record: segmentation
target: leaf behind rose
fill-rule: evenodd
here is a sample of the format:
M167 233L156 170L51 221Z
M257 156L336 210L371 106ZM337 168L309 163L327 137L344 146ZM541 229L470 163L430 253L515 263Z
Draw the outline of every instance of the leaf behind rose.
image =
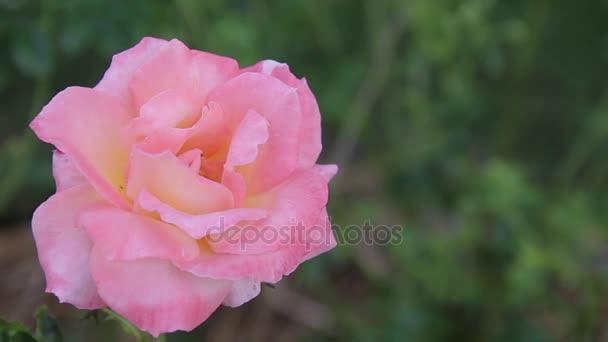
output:
M51 314L46 306L40 306L36 311L36 319L37 325L35 335L36 339L40 342L58 342L62 341L62 336L60 331L55 317Z
M0 319L0 342L36 342L36 339L32 335L28 328L20 322L10 322Z
M162 335L157 339L146 333L140 330L127 320L118 314L111 310L107 309L101 309L106 315L105 320L118 322L123 330L125 332L135 337L138 342L164 342L165 340L164 335Z

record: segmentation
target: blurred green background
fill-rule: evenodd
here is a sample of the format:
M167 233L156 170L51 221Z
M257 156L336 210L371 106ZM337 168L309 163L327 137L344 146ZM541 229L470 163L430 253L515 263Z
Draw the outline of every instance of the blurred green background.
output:
M36 140L26 125L53 95L69 85L94 86L108 66L112 55L136 44L143 36L176 37L195 48L235 57L243 67L268 58L287 62L297 76L306 78L317 96L323 116L324 148L322 163L338 163L342 170L332 185L329 208L334 223L342 227L365 222L403 226L403 242L394 246L344 245L303 265L286 280L291 291L277 303L284 290L265 288L262 297L240 309L223 309L188 338L183 334L170 335L169 341L240 339L246 341L279 339L303 341L608 341L608 129L608 1L514 0L296 0L220 1L0 0L0 227L25 226L34 208L54 192L50 169L51 147ZM97 327L89 322L77 335L103 334L114 326ZM62 324L68 339L77 322L69 312ZM0 312L10 316L19 304ZM13 298L29 296L18 290ZM4 276L0 282L17 282Z

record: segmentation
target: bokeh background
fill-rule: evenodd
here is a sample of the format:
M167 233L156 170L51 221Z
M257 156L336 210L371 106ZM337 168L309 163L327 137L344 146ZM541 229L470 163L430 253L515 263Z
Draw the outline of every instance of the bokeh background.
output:
M221 309L191 335L171 334L168 341L319 341L608 341L608 2L601 0L509 0L259 0L255 1L187 0L168 1L54 0L0 0L0 317L32 323L34 308L44 302L55 312L67 341L130 340L114 322L97 323L80 312L43 293L44 279L38 266L28 222L34 208L54 192L50 169L51 147L36 140L26 125L53 95L69 85L94 86L115 53L131 47L144 36L176 37L195 48L235 57L243 67L268 58L289 63L295 75L306 78L317 96L323 116L324 144L322 162L340 164L341 171L331 186L330 213L338 230L351 224L402 225L403 242L386 245L342 245L327 254L306 263L274 289L267 286L260 297L238 309Z

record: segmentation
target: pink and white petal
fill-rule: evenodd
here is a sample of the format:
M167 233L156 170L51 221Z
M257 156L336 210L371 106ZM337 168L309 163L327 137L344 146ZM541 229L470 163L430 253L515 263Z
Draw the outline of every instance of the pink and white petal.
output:
M270 132L269 139L260 150L256 162L248 166L247 188L249 193L257 193L268 190L284 181L297 167L298 138L301 114L297 91L275 78L270 76L258 73L243 73L214 89L209 95L209 100L217 103L222 107L228 126L234 132L245 115L251 110L256 112L263 116L270 124ZM233 94L239 94L236 98Z
M274 69L279 66L283 64L277 61L268 59L270 60L262 60L255 64L242 69L241 72L244 73L249 72L262 73L267 75L271 75Z
M227 281L201 278L190 273L179 270L168 261L155 259L146 259L131 261L110 261L104 258L100 252L94 248L89 265L100 295L110 308L127 319L139 328L157 337L161 334L179 330L190 331L207 319L223 301L230 290L231 283Z
M302 263L333 248L337 245L325 208L319 215L317 222L312 230L307 231L303 241L295 241L296 243L273 252L253 255L220 254L202 246L200 255L194 260L175 263L179 268L201 277L237 280L249 279L260 282L275 283L280 281L282 277L291 273Z
M261 290L261 284L260 282L250 278L246 279L238 280L232 282L232 285L230 291L227 296L224 300L223 305L231 307L237 307L242 305L248 302L259 295Z
M216 87L238 74L239 68L238 62L231 58L197 50L192 50L192 68L191 72L195 83L195 88L197 92L197 96L202 100L205 100L208 94Z
M325 208L321 214L317 223L307 233L305 245L306 249L306 254L302 261L306 261L330 250L337 246L337 242L334 235L329 217Z
M321 115L317 101L306 80L302 79L298 88L298 95L300 99L303 114L302 117L302 123L300 127L299 138L300 143L299 148L299 167L304 168L309 167L315 164L322 150L321 123ZM276 76L281 77L280 74Z
M313 166L313 169L318 172L319 176L320 175L329 183L337 173L338 171L338 166L334 164L330 164L326 165L317 164Z
M33 216L32 223L32 228L40 262L45 274L47 284L46 291L55 294L61 302L68 302L81 309L92 309L104 307L104 302L99 296L88 268L89 258L92 244L84 230L77 225L77 217L80 212L87 207L104 201L89 184L82 184L68 188L54 195L38 207Z
M87 180L77 168L73 161L64 153L56 149L53 153L52 166L53 164L53 176L55 180L57 192L70 188L74 186L87 183Z
M233 208L233 197L231 192L223 185L195 174L174 155L168 152L157 154L152 154L144 152L135 148L132 152L127 188L127 194L135 200L144 189L170 206L185 213L198 214L220 211Z
M153 258L177 260L191 260L198 256L199 250L197 242L177 228L163 222L127 211L121 210L111 206L95 206L83 211L79 219L80 224L87 232L96 249L107 259L123 261L147 258Z
M202 151L199 149L192 149L180 154L178 157L184 164L194 172L198 174L201 168L201 159Z
M124 140L121 136L121 130L129 121L131 117L124 107L113 97L90 88L76 87L70 87L56 95L43 109L30 125L40 139L54 145L71 159L93 187L104 197L109 201L120 207L129 208L130 204L123 196L123 192L129 155L129 148L130 142Z
M220 105L214 102L209 102L202 110L202 114L199 121L194 125L190 135L184 145L184 149L188 150L196 148L201 149L206 157L210 157L223 147L222 146L226 145L231 135L231 132L228 126L222 109Z
M191 134L191 129L183 128L164 127L154 131L136 144L138 149L147 153L157 154L168 151L176 155L182 148L189 135Z
M260 72L274 77L280 80L289 86L297 89L298 94L302 111L302 121L299 134L299 143L298 162L300 168L307 168L313 165L318 158L322 148L321 139L321 116L316 99L305 79L300 80L292 74L287 64L281 63L271 60L266 60L260 62L255 65L245 69L245 71Z
M240 207L246 195L246 184L242 175L238 171L242 168L237 168L251 163L255 161L258 155L259 145L266 143L269 137L269 125L268 121L255 111L249 110L235 131L229 147L222 178L222 183L228 187L232 192L235 198L235 206Z
M242 221L252 221L261 219L267 216L267 211L263 209L253 208L238 208L198 215L194 215L182 212L164 203L146 191L142 191L139 196L137 202L139 207L149 212L157 212L163 221L178 227L194 239L199 239L211 233L219 233L229 228Z
M276 77L292 87L296 87L302 110L302 119L299 134L299 142L298 163L300 168L306 168L315 164L322 150L321 135L321 116L318 104L314 95L305 79L299 80L290 72L289 68L285 63L273 69L272 75Z
M236 171L231 168L224 168L222 171L221 180L222 184L228 188L232 192L234 199L235 207L239 207L243 205L247 192L247 185L244 178L242 174Z
M140 42L133 47L125 51L113 56L111 65L104 75L101 81L94 88L100 91L118 97L126 108L136 113L131 98L131 94L129 90L129 85L134 74L141 66L145 62L161 50L167 47L168 43L166 40L148 37L144 37Z
M144 62L134 73L129 86L135 109L139 109L145 103L153 97L163 91L175 88L184 88L193 89L194 85L190 71L191 67L192 57L191 50L180 41L176 39L171 39L166 46Z
M245 115L236 130L230 144L226 162L226 167L232 167L246 165L251 163L256 160L258 153L258 146L263 144L269 139L269 124L267 120L255 111L249 110Z
M163 91L149 99L140 109L139 116L133 119L129 125L130 133L137 136L145 136L157 130L168 127L183 128L191 127L200 118L202 102L194 94L191 89L183 88L176 88Z
M295 244L303 243L306 241L297 241L301 234L306 232L317 223L319 215L326 205L328 197L328 189L326 180L313 169L296 172L286 183L271 191L260 195L255 198L248 198L247 206L259 207L268 209L269 215L266 219L248 223L239 230L232 230L221 233L209 243L210 248L217 253L241 254L248 255L272 252L282 248L289 248Z
M222 180L222 173L223 175L225 161L221 160L212 160L201 158L201 167L200 171L202 175L210 179L220 181ZM244 181L241 176L240 178L243 184L243 188L242 193L245 194L245 186ZM228 182L223 184L232 190L232 185L228 185ZM239 203L239 201L235 196L235 203Z
M273 252L255 255L218 254L208 249L201 249L200 256L191 261L179 262L173 262L176 266L197 276L215 279L219 279L240 280L250 278L260 282L276 283L284 276L294 271L300 263L305 253L302 246L294 246L290 248L283 249Z

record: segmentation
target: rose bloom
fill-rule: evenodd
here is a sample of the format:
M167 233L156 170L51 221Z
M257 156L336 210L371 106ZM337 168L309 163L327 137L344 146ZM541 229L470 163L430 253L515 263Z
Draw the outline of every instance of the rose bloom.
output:
M58 191L35 211L32 223L39 259L46 276L47 291L81 309L110 308L152 335L179 330L191 330L205 320L221 303L234 308L259 295L261 282L275 283L305 261L336 246L326 210L329 180L337 173L337 166L315 164L322 149L320 115L316 100L305 80L296 78L285 64L267 60L241 70L234 59L190 49L178 40L144 39L134 47L116 55L101 81L94 88L70 87L55 96L32 122L31 127L40 139L55 146L52 169Z

